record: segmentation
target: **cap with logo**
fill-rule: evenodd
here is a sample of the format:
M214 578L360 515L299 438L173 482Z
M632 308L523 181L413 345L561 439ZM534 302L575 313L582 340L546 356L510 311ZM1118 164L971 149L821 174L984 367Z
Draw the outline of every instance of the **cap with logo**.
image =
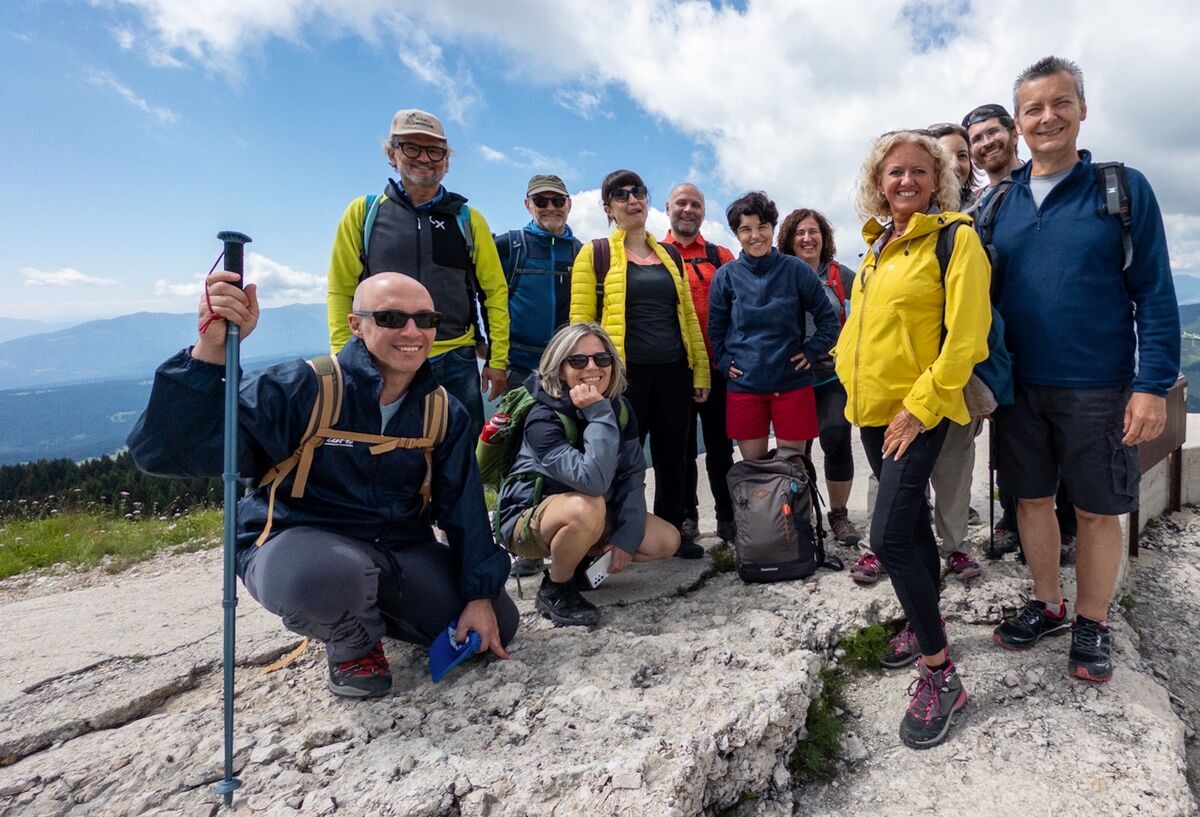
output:
M569 196L569 193L563 181L556 175L535 175L529 180L526 197L530 197L538 193L551 192Z
M397 112L393 118L390 132L390 136L423 135L429 136L446 141L444 129L439 119L432 114L418 109L405 109Z

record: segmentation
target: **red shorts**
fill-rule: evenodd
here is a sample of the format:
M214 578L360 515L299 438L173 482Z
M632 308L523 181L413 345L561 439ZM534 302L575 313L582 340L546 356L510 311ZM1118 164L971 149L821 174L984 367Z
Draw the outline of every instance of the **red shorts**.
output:
M813 387L807 386L784 392L760 393L745 393L729 390L727 394L726 413L727 436L736 440L748 440L768 437L772 424L777 438L792 441L815 439L820 432Z

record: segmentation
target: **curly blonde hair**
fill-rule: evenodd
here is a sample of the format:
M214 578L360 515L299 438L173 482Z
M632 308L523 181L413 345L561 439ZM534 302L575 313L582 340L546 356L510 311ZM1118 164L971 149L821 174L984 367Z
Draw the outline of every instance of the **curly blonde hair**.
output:
M896 147L905 144L914 144L925 150L933 160L935 181L930 202L945 212L959 208L960 183L955 173L950 155L927 131L891 131L876 139L860 171L857 188L856 205L859 216L865 219L873 217L882 222L891 220L890 208L882 192L881 177L885 158Z

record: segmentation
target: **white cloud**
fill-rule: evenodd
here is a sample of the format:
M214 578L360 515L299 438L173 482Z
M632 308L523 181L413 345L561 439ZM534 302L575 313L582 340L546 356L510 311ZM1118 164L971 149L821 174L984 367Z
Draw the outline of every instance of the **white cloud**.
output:
M248 252L244 258L245 282L257 284L261 305L266 307L298 303L317 303L325 301L327 289L327 278L323 275L318 275L296 270L256 252ZM178 299L180 303L172 304L172 308L187 308L196 304L201 295L205 273L199 273L194 280L181 282L159 279L154 282L154 295L159 299ZM167 308L160 300L158 308Z
M486 145L479 145L479 152L486 161L500 163L507 163L511 160L505 153L491 148Z
M573 232L578 239L585 242L595 238L608 236L612 229L603 210L599 187L572 193L572 208L570 216L570 223ZM705 239L726 246L737 256L741 249L725 224L707 217L702 225L701 232ZM664 209L653 203L647 219L647 230L660 240L671 227Z
M1187 0L1165 0L1148 8L1118 0L965 4L959 0L913 0L902 6L885 0L753 0L741 8L698 0L595 0L586 4L512 0L501 14L479 14L466 2L401 6L381 0L276 0L258 5L232 0L116 0L140 9L153 39L169 52L186 54L210 67L233 71L241 58L272 36L300 41L309 30L322 36L351 29L366 40L394 41L408 69L447 96L449 117L460 121L481 99L465 65L448 66L444 49L457 45L467 53L486 51L489 69L505 60L515 82L544 92L557 104L587 118L610 112L609 97L624 93L664 128L691 138L711 159L690 164L725 191L765 189L785 212L797 206L817 206L838 225L845 258L857 245L859 224L851 203L855 177L873 136L889 129L957 119L980 102L1009 100L1012 80L1022 68L1050 52L1070 56L1084 67L1090 111L1080 141L1102 159L1122 159L1146 172L1167 214L1200 214L1200 149L1193 138L1200 126L1200 107L1185 103L1200 85L1200 63L1192 53L1200 34L1200 17ZM620 21L619 47L596 27L601 20ZM587 148L587 144L558 146L564 152ZM536 20L537 37L530 37L529 20Z
M569 178L575 175L575 171L569 163L564 160L548 156L534 149L518 146L512 148L512 155L482 144L478 148L481 155L486 161L505 165L515 168L538 173L553 173Z
M78 286L101 287L113 286L119 284L115 280L86 275L73 268L64 268L57 270L45 271L30 267L21 268L21 275L25 278L24 287L59 287Z
M154 106L127 86L115 79L112 75L105 71L92 70L88 76L88 82L95 86L113 91L127 103L140 110L149 114L162 123L170 125L177 124L180 120L180 116L169 108Z

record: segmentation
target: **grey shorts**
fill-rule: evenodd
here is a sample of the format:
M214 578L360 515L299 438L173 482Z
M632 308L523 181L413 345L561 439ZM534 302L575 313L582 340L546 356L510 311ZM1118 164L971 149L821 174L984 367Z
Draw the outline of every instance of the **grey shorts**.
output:
M1130 395L1130 388L1084 389L1015 384L1015 404L997 408L995 415L997 437L995 461L1000 491L1024 499L1054 497L1061 479L1072 502L1083 511L1103 515L1117 515L1134 511L1138 506L1140 466L1137 448L1122 444L1125 407Z

